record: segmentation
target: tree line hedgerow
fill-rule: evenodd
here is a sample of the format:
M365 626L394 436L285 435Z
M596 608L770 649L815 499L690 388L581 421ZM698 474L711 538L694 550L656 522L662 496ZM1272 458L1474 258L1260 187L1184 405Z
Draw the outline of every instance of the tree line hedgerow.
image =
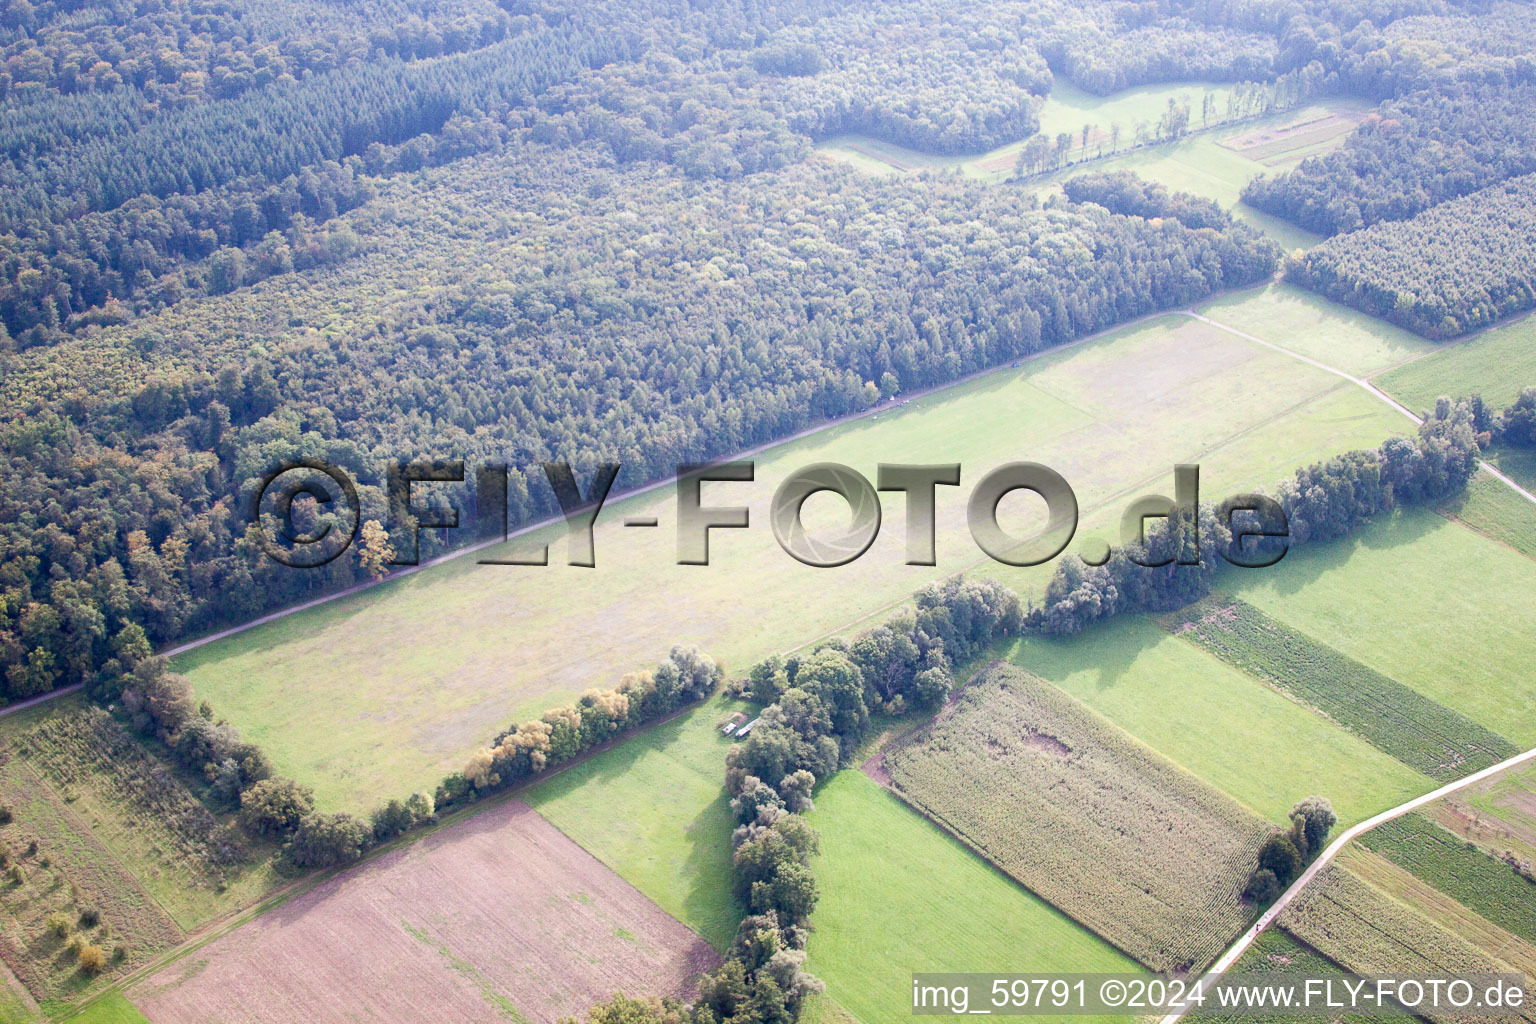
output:
M926 588L916 596L915 605L850 641L830 639L803 655L769 658L731 685L740 696L766 705L749 735L726 754L725 784L738 825L732 836L734 887L748 909L722 965L702 979L698 1000L687 1006L673 999L619 997L590 1011L588 1024L790 1024L798 1018L807 995L823 990L821 981L803 970L810 916L819 898L811 862L819 849L819 835L802 815L813 808L812 787L846 765L869 732L871 710L897 714L908 708L936 709L948 696L955 670L997 639L1017 632L1024 620L1018 596L992 581L953 580Z
M173 760L208 781L207 798L221 811L237 811L239 824L254 836L279 844L288 863L299 869L323 868L355 861L373 847L485 796L551 770L624 733L656 721L711 694L723 675L712 659L691 647L676 645L654 671L629 673L612 689L590 689L571 706L552 709L537 720L512 727L472 757L465 772L451 774L432 792L387 800L367 820L345 813L317 812L311 789L276 773L264 752L227 723L216 722L206 704L199 705L186 678L172 672L131 629L132 641L121 644L117 656L89 690L93 700L119 712L136 731L160 742ZM205 845L214 841L211 823L197 839ZM236 852L202 854L227 861Z
M1348 534L1373 517L1394 508L1436 501L1462 490L1475 471L1479 447L1492 439L1487 427L1478 430L1479 401L1445 401L1421 425L1417 438L1393 437L1374 450L1348 452L1327 461L1298 469L1293 477L1279 483L1275 496L1288 521L1288 541L1253 537L1263 550L1274 551L1273 545L1334 540ZM1048 633L1075 634L1095 621L1135 610L1160 612L1182 607L1206 595L1216 573L1233 571L1217 553L1228 550L1233 533L1214 506L1201 505L1197 511L1182 508L1148 528L1145 548L1134 561L1125 550L1116 549L1105 564L1093 567L1075 555L1062 559L1048 584L1042 605L1031 610L1031 623Z

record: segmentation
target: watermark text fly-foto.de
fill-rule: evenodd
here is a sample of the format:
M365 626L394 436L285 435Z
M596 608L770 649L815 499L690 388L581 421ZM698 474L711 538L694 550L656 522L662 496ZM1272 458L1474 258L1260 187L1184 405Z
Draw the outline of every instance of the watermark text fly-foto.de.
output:
M936 566L936 511L938 487L960 487L963 473L959 463L880 463L874 482L850 466L822 461L790 473L773 492L768 518L775 539L786 554L807 566L830 568L855 562L874 544L882 525L881 491L905 496L905 564ZM357 536L363 513L356 484L345 470L314 459L283 462L264 476L249 501L248 514L268 555L285 565L308 569L326 564L348 549ZM1018 460L989 469L972 485L966 504L966 522L976 546L991 559L1013 566L1038 566L1062 554L1078 530L1080 504L1068 480L1046 465ZM750 508L721 500L733 491L744 496L757 477L751 460L680 465L676 475L676 560L679 565L709 566L713 532L752 527ZM1175 495L1148 494L1129 502L1119 522L1123 552L1140 565L1194 564L1199 559L1199 467L1179 464L1174 470ZM418 565L420 529L460 530L460 508L440 500L427 507L418 500L431 485L467 482L464 461L400 462L388 466L387 484L393 566ZM596 567L595 526L621 467L618 463L598 463L583 491L570 464L546 461L541 469L559 504L567 530L567 565ZM1251 568L1273 565L1284 556L1289 533L1285 512L1277 501L1261 493L1230 496L1215 511L1232 538L1218 553L1231 563ZM508 468L504 465L484 465L473 473L473 530L480 541L508 540ZM1044 502L1046 526L1027 535L1012 534L999 522L998 509L1005 496L1026 491ZM1146 543L1150 521L1177 516L1196 532L1195 542L1155 557ZM808 498L825 493L840 497L850 512L846 526L813 531L802 516ZM480 558L481 564L541 566L550 564L548 544L520 557ZM295 511L305 497L322 511L301 529ZM1112 556L1108 544L1080 554L1087 563L1100 566ZM628 516L625 527L656 528L657 516ZM711 504L705 504L704 485L710 485Z

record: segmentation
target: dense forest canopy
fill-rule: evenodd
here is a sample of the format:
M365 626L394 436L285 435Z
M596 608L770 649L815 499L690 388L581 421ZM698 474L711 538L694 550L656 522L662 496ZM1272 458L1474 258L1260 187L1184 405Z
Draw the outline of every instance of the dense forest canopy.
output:
M1434 338L1450 338L1536 306L1536 175L1526 175L1432 208L1407 220L1383 222L1330 240L1302 254L1288 268L1289 277L1329 297Z
M9 697L85 678L140 648L351 582L378 566L349 556L316 573L287 573L261 558L239 510L253 479L283 457L333 460L364 480L365 518L386 519L377 485L382 459L447 455L528 465L544 458L622 461L627 484L756 442L1270 273L1275 247L1208 204L1119 180L1089 183L1042 208L1019 186L986 187L941 175L883 182L812 158L816 140L855 131L941 153L981 150L1035 133L1041 99L1062 80L1094 92L1165 78L1260 82L1267 88L1396 97L1401 130L1420 140L1443 130L1473 138L1445 169L1414 170L1415 145L1390 145L1366 190L1413 175L1425 206L1521 172L1523 146L1500 152L1475 140L1519 129L1529 62L1520 44L1479 41L1526 31L1508 5L1418 0L1118 0L1007 2L756 0L694 5L675 0L454 0L294 4L161 0L101 4L7 0L0 10L0 360L0 427L9 464L0 505L0 665ZM514 473L513 522L554 511L547 489ZM1375 124L1350 144L1366 152Z
M1279 177L1255 179L1243 193L1246 202L1325 235L1353 231L1379 222L1408 218L1436 204L1462 196L1505 179L1536 170L1536 63L1530 60L1514 81L1452 84L1418 91L1385 103L1359 126L1342 148L1326 156L1305 161L1295 170Z
M98 345L28 350L30 371L13 379L36 413L11 425L14 479L4 517L17 524L9 543L40 584L62 567L95 593L96 581L125 578L126 613L157 641L290 599L352 569L286 575L252 560L238 499L280 457L323 457L378 485L382 461L407 455L504 459L521 468L558 456L584 468L605 457L624 462L621 483L637 483L869 404L874 381L905 389L941 382L1129 318L1263 277L1277 255L1272 243L1226 220L1218 229L1111 214L1096 206L1038 210L1028 194L948 179L867 182L836 165L803 163L767 178L700 185L677 171L603 168L596 155L534 145L442 169L425 187L393 182L376 203L346 218L375 247L315 282L174 307L162 315L107 329ZM354 319L339 346L314 332L307 314L391 280L404 285ZM513 473L513 520L555 511L547 490ZM40 633L28 616L18 646L58 645L71 630L52 617ZM116 370L94 387L66 374L106 357ZM108 458L109 445L129 437L139 458ZM131 555L150 576L107 565ZM128 553L115 544L138 531L147 542ZM117 627L110 619L97 632L103 646ZM88 528L106 531L89 546L79 539ZM137 506L107 496L142 492ZM369 515L385 519L375 490ZM34 497L55 496L39 514Z
M358 66L378 53L409 58L428 58L472 49L504 38L518 22L491 0L432 0L409 4L396 0L368 0L358 3L232 3L227 0L186 0L163 2L52 0L6 0L0 7L0 94L52 91L67 94L135 89L150 103L178 106L231 95L311 73Z

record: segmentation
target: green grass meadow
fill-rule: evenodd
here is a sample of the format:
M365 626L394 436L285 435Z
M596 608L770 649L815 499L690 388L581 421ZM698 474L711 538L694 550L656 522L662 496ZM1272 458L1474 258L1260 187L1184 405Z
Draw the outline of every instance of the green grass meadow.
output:
M1524 387L1536 385L1536 317L1528 316L1476 335L1466 340L1443 345L1432 355L1381 374L1373 382L1413 411L1432 410L1439 396L1460 397L1478 392L1491 407L1502 408L1512 403Z
M112 992L107 994L76 1015L67 1018L64 1024L149 1024L146 1018L120 993Z
M725 750L732 744L715 726L715 722L740 706L721 697L572 767L526 791L523 798L551 822L673 916L722 951L728 947L745 909L732 892L730 835L735 825L723 786Z
M813 864L822 896L816 914L808 967L828 982L828 996L816 1011L827 1024L854 1017L866 1024L910 1011L906 977L920 970L1133 970L1133 962L984 862L852 767L818 788L812 821L822 833L822 853ZM720 949L728 946L743 909L731 893L730 836L734 824L723 789L724 754L731 741L721 736L714 724L735 705L721 698L539 784L523 796L534 808L651 899Z
M1536 493L1536 450L1524 450L1497 446L1485 454L1485 459L1525 490Z
M1093 627L1093 635L1058 639L1025 638L1008 653L1009 659L1089 705L1138 739L1270 821L1283 822L1296 801L1315 793L1330 798L1344 826L1435 788L1432 781L1304 707L1188 643L1171 636L1146 617L1130 616Z
M1528 606L1536 587L1536 562L1426 508L1379 520L1339 543L1296 547L1276 569L1247 573L1230 586L1241 598L1279 620L1476 721L1525 748L1536 745L1536 677L1529 671L1531 651L1536 650L1536 620L1510 611Z
M826 981L829 995L865 1024L903 1019L911 1014L910 976L915 972L1136 971L1137 964L999 872L854 768L843 771L818 790L810 820L822 833L822 854L812 863L821 893L808 950L808 968Z
M1486 473L1478 472L1465 491L1443 505L1441 510L1482 535L1536 560L1536 506L1501 481Z
M1385 322L1340 305L1289 283L1274 283L1258 289L1225 295L1199 307L1200 313L1222 323L1359 377L1436 352L1434 343Z
M1231 127L1202 132L1178 140L1146 147L1060 172L1055 176L1058 180L1085 171L1132 171L1146 179L1160 183L1175 191L1187 192L1214 200L1240 220L1268 235L1288 251L1309 248L1322 240L1319 236L1240 202L1242 188L1254 177L1268 170L1263 165L1221 145L1221 139L1250 130L1268 118ZM1274 120L1284 120L1288 114L1275 115Z

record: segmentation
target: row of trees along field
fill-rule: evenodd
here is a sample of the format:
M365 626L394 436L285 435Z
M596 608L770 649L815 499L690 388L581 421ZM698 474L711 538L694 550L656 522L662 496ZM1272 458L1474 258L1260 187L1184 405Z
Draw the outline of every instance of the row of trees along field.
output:
M916 605L850 641L827 640L805 656L775 657L753 667L747 678L731 684L739 694L767 705L747 739L729 749L724 779L738 825L732 836L734 885L748 910L722 965L702 979L698 1000L686 1006L672 999L618 997L589 1011L588 1024L789 1024L798 1019L806 997L823 989L821 981L803 970L810 917L819 897L811 861L819 850L819 835L802 815L813 808L812 788L847 763L868 732L872 709L896 714L908 707L936 708L949 693L954 668L971 659L998 638L1016 633L1024 621L1017 595L993 582L953 580L926 588L916 596Z
M1208 89L1202 96L1197 114L1193 97L1170 98L1161 114L1123 124L1116 120L1098 134L1093 124L1084 124L1080 134L1061 131L1052 138L1042 133L1027 139L1018 152L1013 176L1017 179L1058 170L1066 165L1111 156L1122 151L1183 138L1190 132L1273 113L1297 106L1323 92L1327 82L1317 61L1306 67L1280 75L1272 82L1240 81L1229 89L1224 100ZM1097 141L1090 155L1090 141Z
M1375 516L1397 507L1434 502L1463 490L1475 471L1479 447L1492 442L1492 425L1480 400L1451 402L1446 399L1421 426L1417 438L1393 437L1373 451L1355 451L1297 470L1295 476L1280 483L1274 496L1288 519L1288 544L1335 540L1350 533ZM1145 549L1131 553L1117 548L1103 566L1091 566L1074 554L1060 560L1040 606L1030 610L1030 624L1050 634L1075 634L1096 621L1129 612L1173 610L1208 594L1212 579L1226 563L1221 554L1229 549L1233 533L1216 507L1202 504L1198 510L1198 530L1188 509L1148 526ZM1261 538L1248 554L1275 553L1275 541ZM1513 406L1504 417L1523 423L1522 412ZM1233 525L1242 525L1244 513L1238 513Z
M13 377L4 437L12 467L0 503L5 566L0 642L8 696L21 697L91 676L127 623L141 624L153 645L363 578L365 547L316 571L291 571L264 558L242 511L259 478L281 458L320 458L360 479L364 519L389 522L381 482L385 460L429 456L526 466L561 457L585 473L599 460L621 461L620 485L660 478L682 462L713 458L867 406L883 394L940 383L1157 309L1175 307L1267 275L1277 253L1271 242L1229 221L1218 230L1112 214L1095 205L1036 208L1026 195L948 178L930 181L864 179L830 164L804 164L750 182L699 185L676 173L575 167L557 151L534 145L506 156L489 182L471 167L451 187L481 189L487 210L563 209L509 240L496 220L449 221L412 212L358 232L403 259L476 250L478 263L436 289L400 289L339 348L301 328L285 329L293 341L254 347L240 336L263 302L288 320L370 286L380 265L354 260L323 288L229 304L178 307L165 317L116 327L109 365L82 378L75 347L28 350L28 375ZM513 525L557 512L550 490L513 469L509 503ZM509 283L499 262L538 266ZM402 196L429 206L442 192Z
M1363 230L1336 237L1295 256L1287 265L1287 277L1329 298L1436 339L1455 337L1536 305L1536 175L1525 175L1430 208L1407 220L1381 222Z
M198 704L187 679L168 670L165 660L153 656L141 631L130 625L88 693L92 699L118 712L136 732L157 741L176 763L207 780L215 811L238 811L238 824L253 836L280 845L285 864L301 870L354 862L371 848L490 793L510 787L579 756L625 732L656 721L715 692L722 672L710 657L692 647L676 645L654 671L629 673L612 689L589 689L573 705L551 709L537 720L513 727L471 758L465 772L449 775L436 791L387 800L366 820L349 814L316 812L312 790L275 772L265 753L228 723L215 721L207 704Z
M1338 819L1330 803L1325 797L1311 796L1297 803L1290 813L1291 830L1272 835L1260 849L1255 867L1245 889L1245 897L1262 906L1272 903L1326 847L1328 835Z

